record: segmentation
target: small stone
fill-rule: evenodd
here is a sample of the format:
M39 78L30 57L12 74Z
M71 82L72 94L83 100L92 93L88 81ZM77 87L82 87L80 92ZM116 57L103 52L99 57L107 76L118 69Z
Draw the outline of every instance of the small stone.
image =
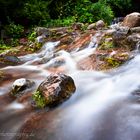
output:
M85 24L81 23L77 22L79 23L74 23L72 26L73 29L76 30L81 30L84 25Z
M35 83L33 81L23 78L15 80L12 86L12 95L18 96L19 95L24 93L26 89L30 89Z
M103 20L100 20L96 22L96 27L97 29L101 29L105 27L105 24Z
M97 24L94 23L90 24L87 28L88 30L95 29L96 29L96 25Z

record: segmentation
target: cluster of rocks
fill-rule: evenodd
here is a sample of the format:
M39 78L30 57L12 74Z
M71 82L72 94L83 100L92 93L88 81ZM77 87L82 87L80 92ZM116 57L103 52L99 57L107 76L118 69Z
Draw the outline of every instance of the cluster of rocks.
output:
M96 58L100 56L102 63L103 61L109 65L111 65L111 67L115 65L119 66L121 64L130 59L129 52L128 54L126 50L133 50L140 45L140 13L133 13L128 15L127 15L121 23L113 25L109 27L106 27L104 22L101 20L88 26L87 28L87 32L94 30L92 33L96 33L101 32L101 37L97 38L98 46L97 50L95 58L95 54L93 54L87 58L81 61L85 62L80 64L80 65L86 69L88 68L87 64L88 65L92 66L96 61L93 62L94 59L98 59ZM46 80L41 83L36 91L33 95L33 99L38 107L55 106L63 102L72 96L76 89L73 79L71 77L64 74L52 74L46 78ZM20 79L16 81L15 81L12 87L12 95L17 97L19 95L23 95L33 87L35 83L27 79ZM46 37L54 34L59 36L63 36L68 33L68 28L62 28L52 29L48 30L47 28L38 27L36 30L38 35L37 41L42 43ZM77 30L81 29L83 26L83 24L78 23L73 25L73 29ZM78 49L80 43L77 40L77 43L73 43L72 46L76 46ZM90 37L86 35L85 40L84 44L86 44L85 42L89 42ZM111 51L114 49L107 49L115 46L116 47L116 51ZM117 49L122 47L124 51L120 52ZM14 62L15 61L19 60L14 58ZM103 54L104 49L106 53ZM92 67L93 70L96 67ZM101 56L105 56L104 58ZM9 58L12 59L13 61L13 58ZM90 61L91 63L88 62Z
M113 40L116 45L116 46L121 47L129 47L131 51L132 50L135 49L138 44L140 41L140 13L135 13L137 12L130 14L125 17L123 21L120 25L121 26L116 27L114 32L113 35Z
M51 74L41 83L36 91L32 96L33 101L34 99L35 105L35 106L40 107L53 107L63 102L72 96L76 89L74 82L74 81L70 76L63 74ZM13 83L12 88L11 94L15 97L19 97L23 96L29 92L35 84L34 82L28 79L22 78L20 79L18 79Z

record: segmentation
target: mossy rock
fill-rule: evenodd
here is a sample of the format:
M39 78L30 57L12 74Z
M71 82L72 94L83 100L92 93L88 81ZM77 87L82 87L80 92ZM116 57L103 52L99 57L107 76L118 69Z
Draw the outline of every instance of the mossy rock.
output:
M113 68L116 67L120 66L122 63L122 62L116 59L111 57L107 57L106 59L105 57L105 62L107 62L107 65L113 67Z
M63 102L69 98L70 98L73 93L74 93L76 89L73 79L71 77L64 74L53 74L49 76L48 76L45 81L42 82L35 93L33 95L33 99L38 107L42 107L40 108L47 106L52 107L57 105Z

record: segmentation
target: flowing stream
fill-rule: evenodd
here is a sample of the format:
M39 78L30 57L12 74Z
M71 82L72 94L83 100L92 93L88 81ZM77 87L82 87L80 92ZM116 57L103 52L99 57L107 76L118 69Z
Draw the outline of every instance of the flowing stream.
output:
M39 53L31 54L19 57L24 62L22 65L5 67L1 69L8 77L0 83L0 140L139 140L140 138L140 57L139 53L136 53L134 58L122 66L109 72L85 71L79 70L77 67L77 62L85 58L94 52L97 46L93 41L84 50L76 50L69 53L67 51L63 50L55 52L55 49L60 42L47 42ZM63 72L71 76L74 80L77 88L76 91L70 99L54 109L48 111L47 108L43 109L33 109L24 99L20 100L12 98L9 94L13 81L19 78L25 78L33 80L36 84L32 90L32 94L36 90L37 86L53 71Z

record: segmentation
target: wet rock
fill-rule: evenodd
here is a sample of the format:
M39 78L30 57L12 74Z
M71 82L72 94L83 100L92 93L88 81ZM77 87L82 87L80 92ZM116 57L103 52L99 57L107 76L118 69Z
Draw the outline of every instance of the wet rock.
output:
M140 96L140 88L137 89L132 92L132 95L139 96Z
M88 30L95 29L101 29L105 27L105 24L103 20L100 20L95 23L90 24L87 28Z
M105 33L105 35L110 36L112 36L114 33L115 32L117 31L114 29L108 29Z
M35 30L37 34L38 37L39 35L39 37L42 41L42 37L43 39L46 38L47 39L49 37L53 38L54 36L54 38L59 37L63 37L63 35L67 35L71 30L71 28L69 27L64 27L50 28L41 27L37 27L36 29L35 27Z
M110 49L108 48L113 48L114 46L112 37L104 37L100 43L99 49L101 50Z
M132 13L128 15L125 17L123 22L122 25L125 26L132 28L132 27L136 27L140 26L140 13L136 12L135 12L133 13Z
M124 17L117 17L113 19L112 24L118 24L118 23L123 21L124 19Z
M119 26L113 34L112 39L113 37L113 41L115 45L115 46L119 47L132 48L133 46L128 42L127 37L129 36L130 32L130 28L128 27L123 27L121 26L120 28Z
M87 28L88 30L95 29L96 29L96 23L94 23L90 24Z
M127 61L128 59L129 61L130 56L131 55L127 52L123 53L117 53L112 56L112 57L121 63L123 63Z
M105 27L105 24L103 20L100 20L96 22L96 27L97 29L101 29Z
M79 23L74 23L72 26L73 29L76 30L81 30L84 25L85 24L81 23L77 22Z
M140 40L140 36L139 33L132 33L131 29L127 27L120 27L120 29L116 30L113 34L112 39L113 37L113 41L116 46L121 47L129 48L131 50L135 49L137 44Z
M136 34L134 33L130 35L127 37L128 44L129 43L131 45L131 49L133 45L133 48L136 48L137 45L140 41L140 34Z
M44 35L40 35L42 36L38 36L36 39L36 42L39 43L44 43L45 41L46 36Z
M135 27L130 29L131 33L140 33L140 27Z
M3 53L3 54L0 55L0 64L11 65L16 65L20 63L21 62L20 59L16 56L10 56Z
M71 77L64 74L53 74L49 76L48 76L45 81L42 82L33 96L33 98L35 101L38 107L53 106L55 106L63 102L69 98L72 94L73 93L74 93L76 89L73 79Z
M26 38L21 38L20 40L19 38L19 43L23 45L27 45L28 41L28 39Z
M12 95L17 96L24 94L24 92L28 89L32 88L32 87L35 83L33 81L23 78L15 80L12 86Z
M35 30L36 31L38 36L45 35L49 34L48 33L48 28L42 27L39 27L35 28Z

